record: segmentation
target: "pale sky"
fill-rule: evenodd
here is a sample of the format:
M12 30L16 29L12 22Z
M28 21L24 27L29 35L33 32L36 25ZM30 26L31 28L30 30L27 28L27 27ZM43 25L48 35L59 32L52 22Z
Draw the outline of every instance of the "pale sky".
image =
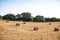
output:
M0 15L4 15L10 13L12 13L16 15L17 14L21 14L23 12L29 12L34 16L38 15L42 15L46 17L55 17L60 18L60 0L0 0Z

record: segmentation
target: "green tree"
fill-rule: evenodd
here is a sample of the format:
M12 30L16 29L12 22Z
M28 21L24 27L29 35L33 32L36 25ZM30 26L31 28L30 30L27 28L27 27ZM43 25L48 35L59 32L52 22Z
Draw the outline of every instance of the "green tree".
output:
M48 22L54 22L58 19L55 17L51 17L53 18L45 18L45 21Z
M50 22L50 19L52 18L45 18L45 22Z
M60 18L56 18L56 22L60 22Z
M23 12L21 15L23 21L31 21L32 20L31 13L27 12Z
M0 20L2 16L0 14Z
M56 21L56 17L52 17L50 20L51 22L55 22Z
M15 15L10 13L5 15L4 14L3 19L10 20L14 20L15 19Z
M36 15L38 16L34 17L33 21L38 22L44 22L45 20L44 16Z
M17 21L20 21L21 19L21 15L19 14L18 13L15 17L16 22Z

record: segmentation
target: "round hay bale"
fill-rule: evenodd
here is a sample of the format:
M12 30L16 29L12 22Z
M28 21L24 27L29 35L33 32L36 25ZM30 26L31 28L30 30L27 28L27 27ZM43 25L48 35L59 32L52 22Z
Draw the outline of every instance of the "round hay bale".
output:
M48 24L51 25L51 23Z
M60 28L60 25L59 26Z
M26 22L23 22L23 24L26 24Z
M9 20L6 20L6 22L9 22Z
M20 26L20 24L18 23L16 23L16 26Z
M54 28L54 31L59 31L59 28Z
M34 27L33 31L34 29L34 31L38 30L38 27Z

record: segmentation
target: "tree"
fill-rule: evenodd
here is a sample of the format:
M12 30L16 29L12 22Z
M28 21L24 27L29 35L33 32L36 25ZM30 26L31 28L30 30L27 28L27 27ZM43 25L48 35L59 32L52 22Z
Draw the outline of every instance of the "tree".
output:
M55 18L55 22L60 22L60 18Z
M51 22L55 22L56 21L56 17L52 17L50 20Z
M0 14L0 20L2 16Z
M45 21L48 22L55 22L56 21L56 17L51 17L53 18L45 18Z
M19 14L18 13L15 17L16 21L20 21L21 19L21 15Z
M3 16L3 19L8 20L14 20L15 19L15 15L10 13L8 14L7 14Z
M47 22L50 22L50 18L45 18L46 23Z
M22 16L22 20L25 21L31 21L32 20L31 15L32 14L28 12L24 12L20 15Z
M36 15L38 16L34 17L33 21L38 22L44 22L45 20L44 16Z

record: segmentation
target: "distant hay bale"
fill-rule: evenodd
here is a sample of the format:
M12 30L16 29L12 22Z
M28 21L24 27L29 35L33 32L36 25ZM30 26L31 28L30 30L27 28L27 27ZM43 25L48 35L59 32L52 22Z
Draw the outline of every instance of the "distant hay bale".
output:
M60 28L60 25L59 26Z
M6 20L6 22L9 22L9 20Z
M54 28L54 31L59 31L59 28Z
M23 24L26 24L26 22L23 22Z
M20 26L20 24L18 23L16 23L16 26Z
M51 23L48 24L51 25Z
M38 30L38 27L34 27L33 31L34 29L34 31Z

